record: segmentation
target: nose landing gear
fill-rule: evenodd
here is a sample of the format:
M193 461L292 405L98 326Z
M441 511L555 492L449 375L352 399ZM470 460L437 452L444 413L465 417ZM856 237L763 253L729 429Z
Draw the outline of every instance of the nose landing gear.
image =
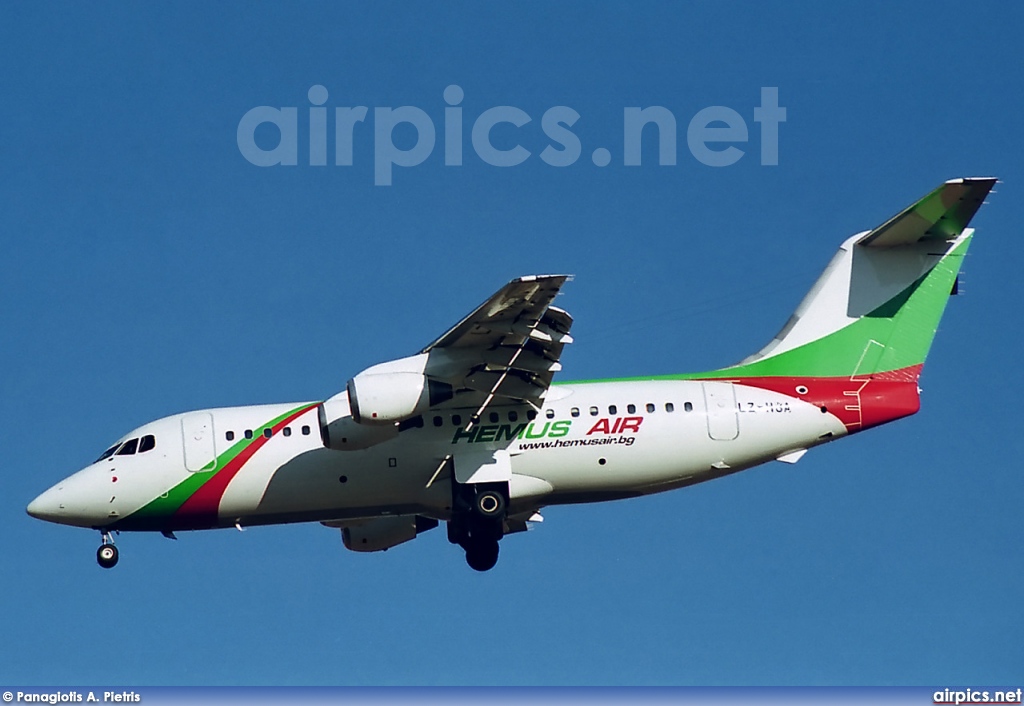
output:
M102 543L97 552L97 562L103 568L108 569L112 568L117 564L119 557L118 551L109 533L104 531L102 534Z

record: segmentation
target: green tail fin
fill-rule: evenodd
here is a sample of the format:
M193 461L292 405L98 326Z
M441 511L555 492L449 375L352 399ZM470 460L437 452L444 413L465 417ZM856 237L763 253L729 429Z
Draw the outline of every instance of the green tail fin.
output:
M966 227L997 180L986 178L949 181L876 229L848 238L781 332L764 349L735 366L692 377L733 378L775 376L846 377L902 370L923 365L974 232Z

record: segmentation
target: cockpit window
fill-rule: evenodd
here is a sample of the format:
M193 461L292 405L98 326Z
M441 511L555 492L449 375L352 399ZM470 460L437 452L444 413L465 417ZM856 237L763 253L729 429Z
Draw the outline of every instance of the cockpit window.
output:
M135 438L124 443L115 455L121 456L124 455L132 455L136 453L139 439Z
M120 456L132 455L138 453L143 453L151 450L156 447L155 435L146 435L140 438L135 438L131 439L123 443L116 444L107 449L94 463L109 459L115 455Z
M115 451L122 445L118 443L107 449L95 462L97 463L113 456Z

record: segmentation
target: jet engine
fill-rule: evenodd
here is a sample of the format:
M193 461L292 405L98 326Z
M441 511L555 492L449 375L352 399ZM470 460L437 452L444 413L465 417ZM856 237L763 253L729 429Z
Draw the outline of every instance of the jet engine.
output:
M345 547L350 550L360 552L384 551L394 546L414 539L418 534L434 528L439 524L437 520L421 516L389 516L369 520L358 524L353 524L340 528Z
M352 418L359 424L375 425L392 424L408 419L452 398L454 390L450 384L438 381L417 372L375 372L365 371L349 380L346 387Z
M353 451L366 449L396 437L399 432L397 423L370 426L357 423L352 417L347 392L343 391L319 405L318 411L320 432L324 447L336 451Z

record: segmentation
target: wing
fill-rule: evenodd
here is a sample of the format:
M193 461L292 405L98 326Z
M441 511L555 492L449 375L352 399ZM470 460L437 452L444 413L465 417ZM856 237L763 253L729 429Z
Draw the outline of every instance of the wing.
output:
M564 346L573 341L569 333L573 319L567 312L551 305L561 288L572 277L565 275L533 275L512 280L452 328L421 351L429 357L424 372L431 376L448 381L456 390L455 404L479 407L477 415L495 398L524 402L538 407L554 376L561 368L559 361Z

